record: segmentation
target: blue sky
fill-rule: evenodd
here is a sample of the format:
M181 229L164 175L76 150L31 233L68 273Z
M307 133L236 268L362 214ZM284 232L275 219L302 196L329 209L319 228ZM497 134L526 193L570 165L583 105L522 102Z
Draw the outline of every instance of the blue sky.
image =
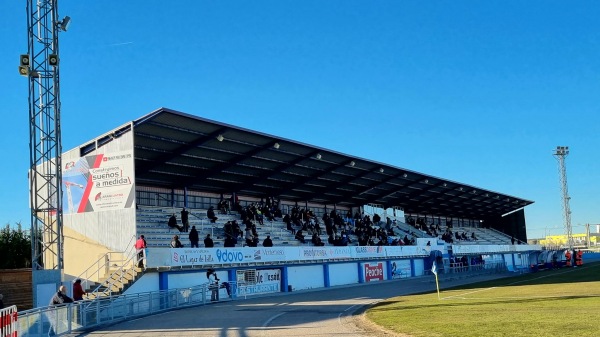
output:
M191 114L311 144L535 201L525 209L529 239L563 232L557 160L551 155L558 144L571 147L567 168L574 234L583 232L583 223L600 224L600 167L600 117L600 7L595 1L308 1L136 1L90 1L60 0L59 14L73 18L68 32L60 33L62 123L63 150L69 150L94 137L163 106ZM1 168L0 223L30 223L27 178L29 162L27 80L17 74L18 56L27 51L25 1L1 1L0 6L0 112L2 116L0 146L4 159Z

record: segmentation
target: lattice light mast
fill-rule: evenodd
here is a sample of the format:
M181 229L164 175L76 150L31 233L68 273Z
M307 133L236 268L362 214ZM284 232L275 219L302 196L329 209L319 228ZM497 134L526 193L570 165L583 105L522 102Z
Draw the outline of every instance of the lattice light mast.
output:
M569 146L557 146L557 147L553 154L558 161L559 165L559 175L562 194L562 206L563 212L564 228L567 240L567 245L570 251L572 250L574 244L572 234L571 218L570 201L570 197L568 193L568 189L566 169L566 165L565 160L569 153Z
M36 298L36 284L54 283L62 277L63 263L62 205L61 144L59 75L59 55L58 32L67 30L70 20L68 16L59 21L58 17L57 0L27 0L28 52L20 57L19 74L28 78L29 88L29 137L30 156L29 179L31 215L32 266L34 293L34 302Z

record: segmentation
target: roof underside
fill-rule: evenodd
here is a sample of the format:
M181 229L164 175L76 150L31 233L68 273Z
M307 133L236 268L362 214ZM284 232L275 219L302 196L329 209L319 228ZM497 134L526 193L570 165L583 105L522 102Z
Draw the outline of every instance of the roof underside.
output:
M329 205L352 206L376 204L386 207L402 207L405 212L474 219L482 219L499 216L527 206L531 201L415 172L294 141L233 126L162 108L134 121L135 168L137 184L194 190L228 194L234 192L244 195L260 197L271 196L286 200L315 202Z

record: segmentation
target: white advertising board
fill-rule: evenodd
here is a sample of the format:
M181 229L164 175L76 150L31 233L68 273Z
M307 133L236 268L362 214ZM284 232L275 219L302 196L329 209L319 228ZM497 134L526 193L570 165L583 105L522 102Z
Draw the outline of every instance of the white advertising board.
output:
M280 292L281 288L281 269L265 269L263 270L256 270L256 284L239 285L238 290L238 296L244 296L267 293Z

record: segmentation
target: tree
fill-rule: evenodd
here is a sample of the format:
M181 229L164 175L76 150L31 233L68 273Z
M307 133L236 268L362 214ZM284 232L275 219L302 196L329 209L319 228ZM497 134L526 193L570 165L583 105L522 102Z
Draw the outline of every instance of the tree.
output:
M0 256L3 256L0 260L0 269L7 269L26 268L31 267L31 238L28 232L23 231L21 223L17 223L16 228L12 228L8 223L3 229L0 229Z

